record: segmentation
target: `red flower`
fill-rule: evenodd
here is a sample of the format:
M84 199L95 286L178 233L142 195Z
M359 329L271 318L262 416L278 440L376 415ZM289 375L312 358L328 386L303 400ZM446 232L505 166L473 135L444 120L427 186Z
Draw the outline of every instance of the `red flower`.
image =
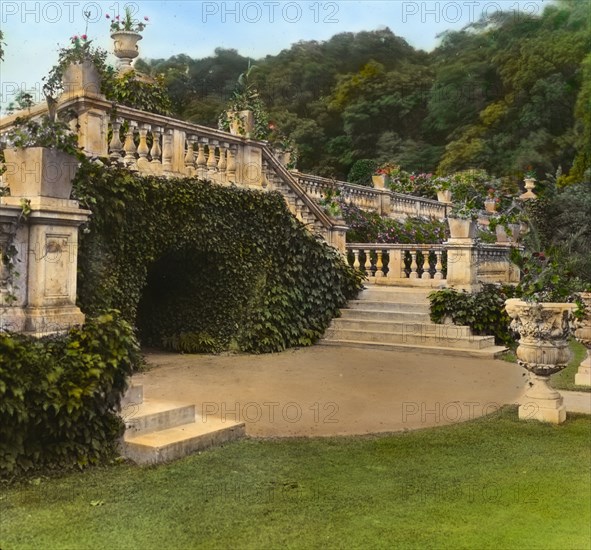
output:
M114 18L117 20L121 19L120 18L120 16L118 15Z
M82 40L87 40L87 36L88 35L85 34L81 35Z

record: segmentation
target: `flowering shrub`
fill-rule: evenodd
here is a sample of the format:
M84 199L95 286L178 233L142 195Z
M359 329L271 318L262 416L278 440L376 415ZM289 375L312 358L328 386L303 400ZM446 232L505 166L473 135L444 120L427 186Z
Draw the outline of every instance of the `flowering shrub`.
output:
M144 16L143 21L133 19L133 15L130 7L129 6L125 8L125 16L122 21L119 15L116 15L112 20L110 15L106 14L106 19L110 20L110 31L113 32L123 31L140 32L144 30L149 20L148 16Z
M341 211L344 219L350 229L347 233L347 242L397 244L433 244L443 242L446 238L446 224L438 220L419 218L408 218L404 222L381 216L374 212L365 211L354 205L341 201Z

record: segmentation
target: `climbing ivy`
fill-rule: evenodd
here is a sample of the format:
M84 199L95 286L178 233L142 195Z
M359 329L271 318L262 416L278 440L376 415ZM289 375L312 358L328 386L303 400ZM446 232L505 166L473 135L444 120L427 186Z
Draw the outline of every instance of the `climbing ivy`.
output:
M320 337L341 306L361 288L361 276L345 264L339 253L309 231L290 214L281 194L224 187L191 178L170 179L132 174L126 170L89 164L79 170L74 186L76 197L94 213L82 236L79 278L79 302L84 312L96 312L113 307L121 310L126 319L138 326L143 343L187 351L215 351L231 348L252 352L273 352L292 346L310 345Z

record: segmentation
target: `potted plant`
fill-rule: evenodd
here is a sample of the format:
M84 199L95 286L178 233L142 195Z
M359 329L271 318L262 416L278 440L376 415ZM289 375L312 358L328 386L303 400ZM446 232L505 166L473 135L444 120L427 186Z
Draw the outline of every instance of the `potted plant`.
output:
M261 140L265 140L269 134L269 118L255 84L251 81L251 75L257 66L249 64L248 69L240 75L227 108L220 116L218 122L218 127L233 134Z
M484 201L485 211L492 213L496 212L497 208L499 204L500 200L497 196L494 188L488 188L487 196Z
M490 218L489 224L489 228L496 233L496 240L497 244L512 244L518 242L521 232L521 226L523 219L521 213L515 212L511 212L509 213L499 214Z
M77 145L77 136L71 132L68 125L64 122L45 117L39 122L29 119L17 118L13 127L7 135L9 147L4 150L6 169L4 177L12 197L27 197L40 196L64 199L69 199L72 187L72 181L76 173L82 154Z
M131 63L139 54L137 43L142 39L141 33L145 28L149 19L145 16L143 21L133 19L132 9L127 5L125 11L125 15L123 19L118 15L111 19L110 15L106 13L106 17L110 22L111 37L114 41L114 54L119 60L120 71L125 72L131 69Z
M476 223L479 211L471 200L468 200L460 202L454 203L449 214L447 219L450 231L450 237L453 239L474 239L476 232Z
M62 92L70 95L89 92L96 94L101 93L102 79L108 72L106 61L107 51L92 46L92 41L84 34L71 36L69 47L60 49L57 62L44 79L43 91L45 96L55 100Z
M566 419L566 412L560 394L548 386L549 376L565 368L570 358L570 353L567 340L573 329L574 315L577 305L575 301L575 282L565 271L563 264L551 259L543 252L525 253L513 248L509 257L521 269L522 277L516 291L522 297L509 299L505 303L505 308L511 320L511 328L520 335L517 351L518 363L530 373L530 385L519 408L519 417L523 419L535 419L546 422L561 423Z
M386 186L391 180L393 178L400 175L401 171L401 167L395 163L389 162L379 166L376 170L374 175L372 175L372 181L374 188L385 188Z
M446 176L438 176L432 180L432 184L437 194L437 198L439 202L446 203L448 204L452 202L451 179Z
M524 174L525 192L519 196L519 200L526 200L535 199L538 197L532 192L535 187L536 177L536 173L530 165L529 165Z

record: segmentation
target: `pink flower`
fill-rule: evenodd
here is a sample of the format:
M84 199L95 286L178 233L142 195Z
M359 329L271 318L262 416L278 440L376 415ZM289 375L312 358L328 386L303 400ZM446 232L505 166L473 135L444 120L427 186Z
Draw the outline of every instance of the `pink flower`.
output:
M150 21L149 20L148 16L144 16L144 20L146 21Z
M120 18L120 16L118 15L114 18L117 20L121 19Z
M82 40L87 40L87 36L88 35L85 34L81 35Z
M106 19L110 19L110 15L108 13L105 15Z

